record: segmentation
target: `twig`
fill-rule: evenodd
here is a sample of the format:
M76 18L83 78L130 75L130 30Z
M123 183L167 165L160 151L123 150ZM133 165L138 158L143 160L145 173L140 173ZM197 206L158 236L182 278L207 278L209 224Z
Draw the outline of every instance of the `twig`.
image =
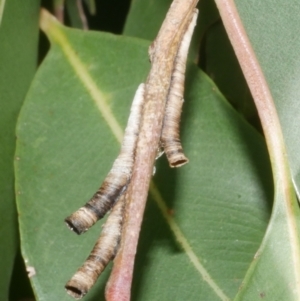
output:
M146 84L145 95L145 106L143 112L143 117L137 144L136 153L132 176L126 197L127 202L121 241L119 250L114 261L114 266L108 283L106 289L106 301L130 301L130 296L131 286L136 249L150 181L152 175L153 165L156 156L161 134L166 101L171 81L171 77L178 48L184 33L193 15L194 9L199 0L174 0L153 46L150 53L152 65Z

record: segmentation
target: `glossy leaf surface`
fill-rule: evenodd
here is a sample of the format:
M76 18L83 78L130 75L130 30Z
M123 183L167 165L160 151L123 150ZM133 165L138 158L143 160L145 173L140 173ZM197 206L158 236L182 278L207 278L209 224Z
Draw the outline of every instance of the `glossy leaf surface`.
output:
M227 99L241 115L242 115L252 124L261 130L259 123L256 109L250 92L240 67L221 20L220 20L214 24L206 31L205 40L203 44L204 70L212 79Z
M147 52L148 42L106 34L67 29L48 19L47 31L52 44L50 52L37 73L20 116L17 134L18 138L17 155L19 159L16 165L18 203L23 251L28 265L34 267L36 275L31 278L38 300L70 300L62 287L87 256L93 245L101 228L99 224L82 236L76 236L64 226L63 219L88 200L103 180L119 150L119 146L113 128L109 125L113 119L124 128L134 92L140 82L145 81L149 67ZM157 190L153 190L147 208L138 251L133 290L133 300L227 300L235 295L247 269L261 241L268 221L272 194L271 176L268 158L263 140L225 101L212 82L194 66L189 66L182 126L183 145L191 163L178 170L169 169L164 159L158 161L154 180ZM103 289L110 267L84 300L103 300ZM108 116L105 110L111 111L112 115ZM175 240L182 241L180 246Z

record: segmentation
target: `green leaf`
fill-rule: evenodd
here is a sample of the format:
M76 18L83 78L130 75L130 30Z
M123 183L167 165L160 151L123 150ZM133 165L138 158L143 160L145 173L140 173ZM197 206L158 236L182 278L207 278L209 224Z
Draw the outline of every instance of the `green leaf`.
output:
M136 0L131 3L130 10L128 14L123 32L124 35L127 35L141 38L153 41L155 39L158 32L168 10L173 0L149 1L144 1Z
M0 30L0 56L1 60L0 69L0 146L0 221L1 219L0 234L1 239L0 250L1 257L0 266L0 300L7 300L8 296L8 288L17 246L17 225L14 192L14 177L13 166L15 147L15 127L18 114L31 80L35 72L37 57L38 19L38 11L39 1L34 0L28 1L24 1L10 0L5 3ZM3 1L0 6L4 4Z
M203 54L205 61L205 70L225 96L227 99L244 117L258 128L259 128L259 123L256 109L249 89L242 72L223 25L221 21L217 22L206 31L204 47L203 48L204 52Z
M235 300L295 300L299 300L300 296L299 284L300 280L300 212L290 174L291 171L296 189L299 191L299 160L298 156L299 144L296 133L299 132L296 120L300 113L298 79L299 81L299 55L296 49L300 46L300 40L295 29L299 24L298 16L300 11L300 5L294 1L287 3L279 3L275 1L268 0L263 2L257 1L238 1L237 5L241 18L265 76L276 105L283 131L285 142L281 141L281 133L276 124L276 118L266 101L261 107L260 116L269 114L268 119L271 123L265 125L266 138L270 141L269 150L274 174L275 190L275 201L269 226L261 246L256 254ZM287 156L284 150L286 142ZM281 60L283 53L286 60ZM253 78L248 79L253 83Z
M29 266L33 266L37 274L30 279L39 300L70 300L62 287L88 255L101 229L101 222L81 236L76 236L63 225L64 218L84 204L98 188L109 170L119 150L120 129L124 128L129 111L131 101L138 84L145 81L149 67L147 51L150 42L103 33L87 32L65 28L44 12L41 24L51 40L51 50L37 73L22 110L17 129L18 143L17 147L16 182L23 252ZM133 287L133 300L228 300L234 296L264 234L268 222L272 192L271 172L265 145L260 135L242 119L228 104L208 77L194 66L189 66L182 124L183 145L191 163L179 170L169 169L165 159L159 159L145 215L137 257ZM103 291L111 267L108 268L84 300L104 300Z

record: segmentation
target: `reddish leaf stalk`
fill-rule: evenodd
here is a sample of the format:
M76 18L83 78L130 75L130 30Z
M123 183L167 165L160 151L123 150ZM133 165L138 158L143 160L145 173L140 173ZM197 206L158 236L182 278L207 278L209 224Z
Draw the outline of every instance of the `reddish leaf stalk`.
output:
M142 122L137 145L135 159L131 181L126 194L126 209L121 239L120 248L114 261L114 266L108 283L106 289L106 301L130 301L131 287L135 255L146 201L154 163L160 139L165 109L165 105L171 80L171 76L173 69L175 59L181 39L193 15L194 8L197 4L198 0L174 0L157 37L150 49L150 53L152 65L149 75L146 82L145 103Z
M283 135L280 123L271 93L260 66L244 28L233 0L215 0L219 10L226 30L242 69L255 102L262 125L267 144L271 162L275 187L275 194L284 196L280 198L275 197L274 209L272 214L271 219L276 216L275 210L281 200L284 209L290 218L286 220L289 228L289 235L292 242L294 242L292 253L295 271L299 271L300 263L299 253L300 253L297 221L295 213L299 210L294 191L292 181ZM296 283L300 283L299 272L295 272Z
M286 173L278 163L286 161L286 151L284 146L283 137L279 120L271 93L260 66L244 28L233 0L215 0L217 5L226 30L239 62L253 97L261 121L265 136L272 163L274 174L284 174ZM285 177L281 180L285 181L289 176Z

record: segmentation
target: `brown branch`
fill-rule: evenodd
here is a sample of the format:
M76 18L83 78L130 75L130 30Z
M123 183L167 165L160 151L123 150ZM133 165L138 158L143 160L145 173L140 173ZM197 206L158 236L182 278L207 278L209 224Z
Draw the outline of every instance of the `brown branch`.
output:
M106 289L106 301L130 301L130 295L134 262L140 229L142 220L154 163L161 135L166 99L168 95L174 63L180 42L186 29L192 18L194 9L199 0L174 0L158 35L150 50L150 54L152 65L146 84L145 95L146 102L143 112L143 117L137 145L135 159L131 181L126 196L126 209L121 239L120 248L114 261L114 266L108 283Z

